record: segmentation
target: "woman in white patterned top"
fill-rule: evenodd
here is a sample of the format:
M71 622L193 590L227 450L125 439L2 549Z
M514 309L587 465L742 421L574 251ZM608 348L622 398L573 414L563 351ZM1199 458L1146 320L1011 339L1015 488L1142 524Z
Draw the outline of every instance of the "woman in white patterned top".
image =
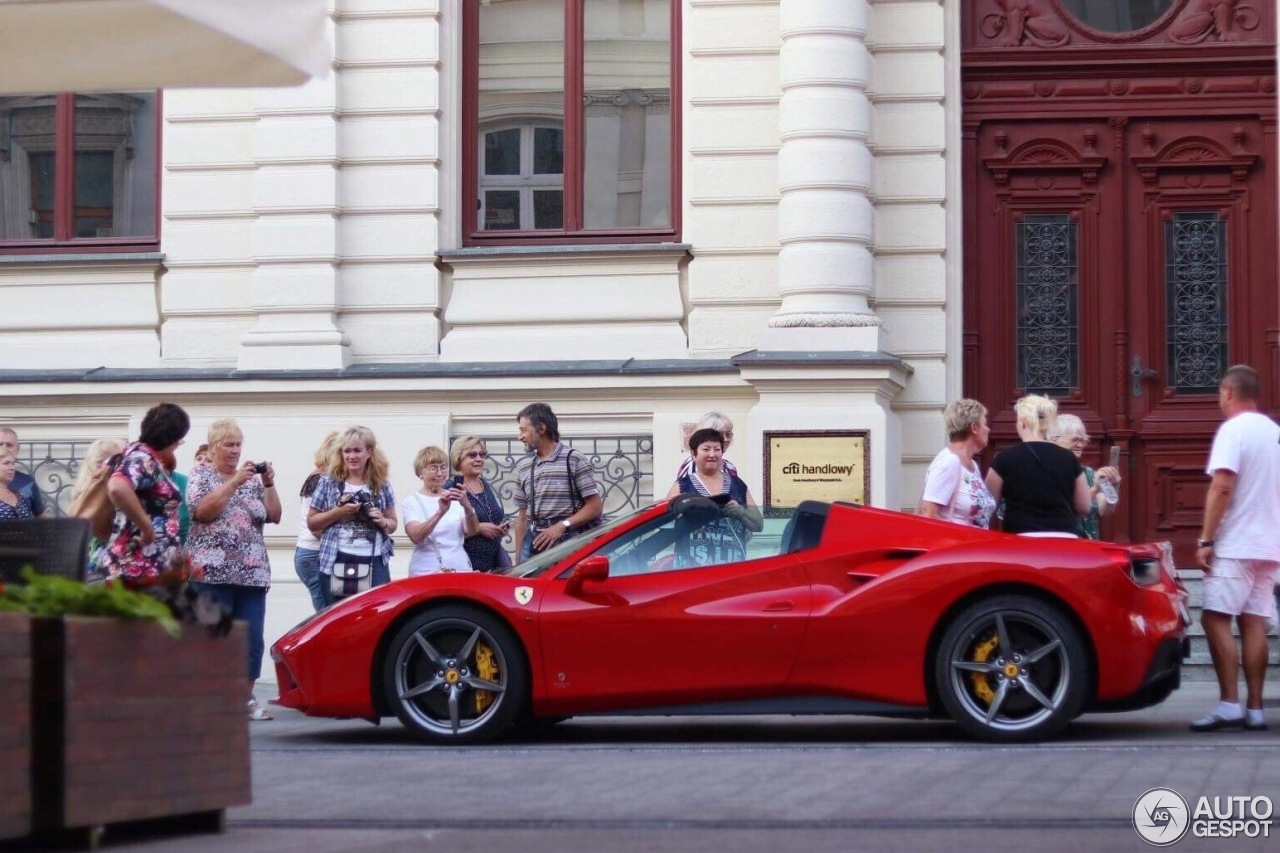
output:
M984 482L975 457L987 446L990 432L986 407L973 399L961 399L949 403L943 412L949 439L948 445L939 452L929 466L919 507L920 515L933 518L987 529L997 504Z

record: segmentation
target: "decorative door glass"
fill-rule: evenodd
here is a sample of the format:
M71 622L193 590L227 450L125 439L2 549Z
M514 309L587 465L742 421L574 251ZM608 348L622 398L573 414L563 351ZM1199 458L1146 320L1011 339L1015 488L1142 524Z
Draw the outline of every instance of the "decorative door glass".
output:
M1180 393L1216 393L1220 377L1227 366L1228 332L1226 307L1228 283L1227 223L1218 212L1179 212L1165 223L1165 283L1167 314L1167 365L1168 385Z
M1016 272L1017 312L1017 385L1028 392L1059 396L1069 395L1079 384L1078 226L1067 213L1026 215L1016 225L1017 267Z

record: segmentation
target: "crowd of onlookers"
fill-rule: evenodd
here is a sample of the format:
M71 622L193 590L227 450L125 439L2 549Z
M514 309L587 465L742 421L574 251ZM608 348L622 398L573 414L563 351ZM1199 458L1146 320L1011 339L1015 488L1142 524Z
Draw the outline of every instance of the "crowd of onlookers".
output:
M533 403L516 417L519 437L529 454L518 462L511 498L515 510L513 525L497 489L484 476L488 453L483 439L471 434L456 439L448 450L432 444L417 451L412 466L422 488L398 499L389 480L389 462L373 431L360 425L329 433L315 450L313 469L298 491L301 522L295 549L295 569L317 611L346 596L390 581L393 537L402 524L413 547L406 567L409 577L442 572L499 571L601 524L605 507L589 459L560 440L557 416L547 404ZM182 407L163 402L145 413L137 439L99 438L88 447L71 494L71 507L97 482L103 482L114 511L109 528L90 538L86 576L91 584L113 577L140 579L193 566L198 578L192 583L249 626L249 716L269 720L271 714L253 698L253 686L261 673L266 597L272 579L263 526L281 521L282 504L273 463L243 458L244 432L233 418L215 420L196 451L189 477L178 472L177 454L191 426ZM732 422L714 411L697 424L689 442L690 458L681 466L670 492L722 497L734 516L727 523L760 529L749 490L723 455L732 438ZM26 520L52 514L33 478L18 469L18 437L12 429L0 428L0 520ZM514 543L510 552L503 543L509 533Z
M961 399L948 404L943 412L949 442L935 457L928 468L918 511L926 516L987 529L1000 510L1001 530L1021 534L1100 538L1099 519L1115 509L1121 476L1114 465L1095 469L1080 462L1091 440L1079 416L1058 413L1056 402L1046 397L1031 394L1018 400L1014 408L1019 442L995 455L984 477L976 459L987 446L990 434L986 407L973 399Z

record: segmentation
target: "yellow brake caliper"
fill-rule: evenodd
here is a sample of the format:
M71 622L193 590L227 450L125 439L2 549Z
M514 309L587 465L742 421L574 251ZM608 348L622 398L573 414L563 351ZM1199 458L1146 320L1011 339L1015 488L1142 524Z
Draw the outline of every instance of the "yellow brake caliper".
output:
M475 650L476 673L478 677L487 681L496 681L499 674L499 669L492 649L482 643L478 643ZM475 692L475 709L477 714L481 713L492 704L494 697L493 692L480 690Z
M971 674L974 690L978 698L988 705L993 701L995 695L988 682L986 674L976 672ZM994 650L998 647L999 641L997 634L993 634L989 639L978 644L973 651L973 660L978 663L987 661Z

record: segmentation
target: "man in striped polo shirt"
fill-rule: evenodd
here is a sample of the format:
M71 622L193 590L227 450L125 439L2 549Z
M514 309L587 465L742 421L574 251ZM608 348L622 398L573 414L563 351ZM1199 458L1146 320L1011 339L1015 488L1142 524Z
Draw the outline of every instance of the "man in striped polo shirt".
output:
M546 403L533 403L521 410L517 418L520 440L532 453L518 463L516 488L513 497L518 512L513 543L520 562L592 526L602 515L603 505L590 463L583 455L559 441L558 419Z

